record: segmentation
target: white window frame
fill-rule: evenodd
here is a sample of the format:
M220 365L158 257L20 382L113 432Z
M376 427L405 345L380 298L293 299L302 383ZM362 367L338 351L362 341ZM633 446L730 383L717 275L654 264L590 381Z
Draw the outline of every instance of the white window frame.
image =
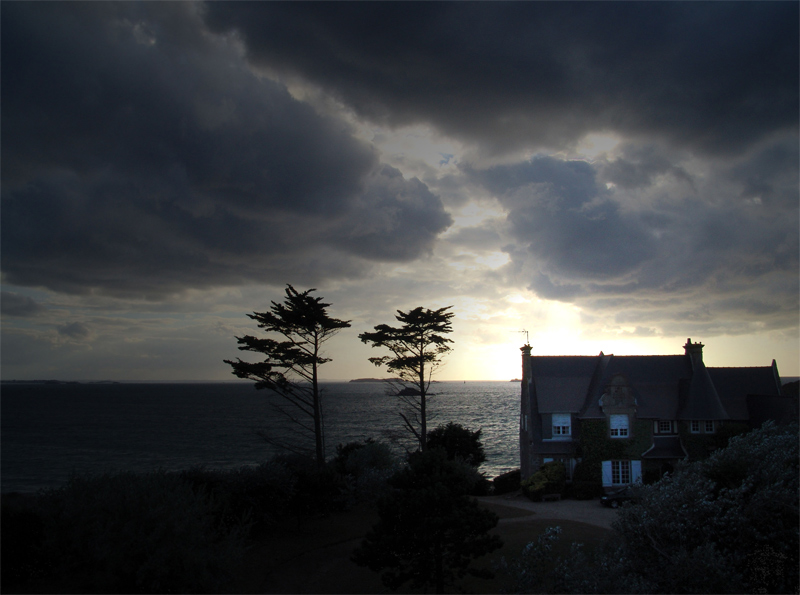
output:
M701 433L700 426L700 421L698 420L691 420L690 423L690 429L691 433Z
M604 487L616 487L641 482L642 475L641 468L641 460L611 460L602 462L602 482ZM622 479L628 479L627 483L623 482Z
M708 420L704 422L704 427L705 433L712 434L713 434L715 430L715 426L714 421L710 420Z
M571 439L571 414L554 413L552 416L552 438L557 440L560 439Z
M660 434L673 434L677 433L676 431L675 424L676 422L668 420L659 420L654 422L654 429L655 433Z
M629 416L626 414L611 414L609 416L610 438L628 438L630 435L630 427Z

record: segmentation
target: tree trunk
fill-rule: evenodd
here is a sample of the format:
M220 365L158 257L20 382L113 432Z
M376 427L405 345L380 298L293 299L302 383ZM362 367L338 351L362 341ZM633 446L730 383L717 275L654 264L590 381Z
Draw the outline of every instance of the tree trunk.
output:
M315 360L312 366L312 381L313 403L315 441L317 467L321 470L324 466L325 462L323 436L321 407L318 380L317 364ZM317 353L316 348L314 355L316 361Z
M427 448L427 430L426 407L426 391L424 370L424 364L421 360L419 374L420 404L420 421L421 425L420 440L420 449L423 453Z

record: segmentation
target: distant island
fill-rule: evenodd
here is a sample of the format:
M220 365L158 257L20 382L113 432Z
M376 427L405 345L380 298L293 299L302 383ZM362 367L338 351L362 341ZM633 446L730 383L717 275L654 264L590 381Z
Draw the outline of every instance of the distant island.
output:
M353 379L348 382L355 383L370 383L385 382L395 380L397 379L392 378L385 378L381 379L377 378L361 378L357 379Z

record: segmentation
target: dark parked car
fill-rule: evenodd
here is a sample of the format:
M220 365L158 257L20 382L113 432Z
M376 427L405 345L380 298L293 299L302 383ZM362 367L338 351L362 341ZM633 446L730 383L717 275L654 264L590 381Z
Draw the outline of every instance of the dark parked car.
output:
M600 500L601 505L612 508L618 508L623 502L635 502L640 499L636 490L631 487L626 487L602 496Z

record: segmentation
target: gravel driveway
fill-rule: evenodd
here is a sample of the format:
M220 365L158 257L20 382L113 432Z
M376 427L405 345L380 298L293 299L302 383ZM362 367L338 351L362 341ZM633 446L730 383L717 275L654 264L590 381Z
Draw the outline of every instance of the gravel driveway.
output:
M526 510L537 519L570 520L586 523L605 528L610 529L612 523L617 517L617 510L600 506L599 499L589 500L575 500L571 499L543 502L533 502L520 493L512 494L497 496L479 497L478 500L486 503ZM501 518L500 524L531 520L531 515L509 518Z

